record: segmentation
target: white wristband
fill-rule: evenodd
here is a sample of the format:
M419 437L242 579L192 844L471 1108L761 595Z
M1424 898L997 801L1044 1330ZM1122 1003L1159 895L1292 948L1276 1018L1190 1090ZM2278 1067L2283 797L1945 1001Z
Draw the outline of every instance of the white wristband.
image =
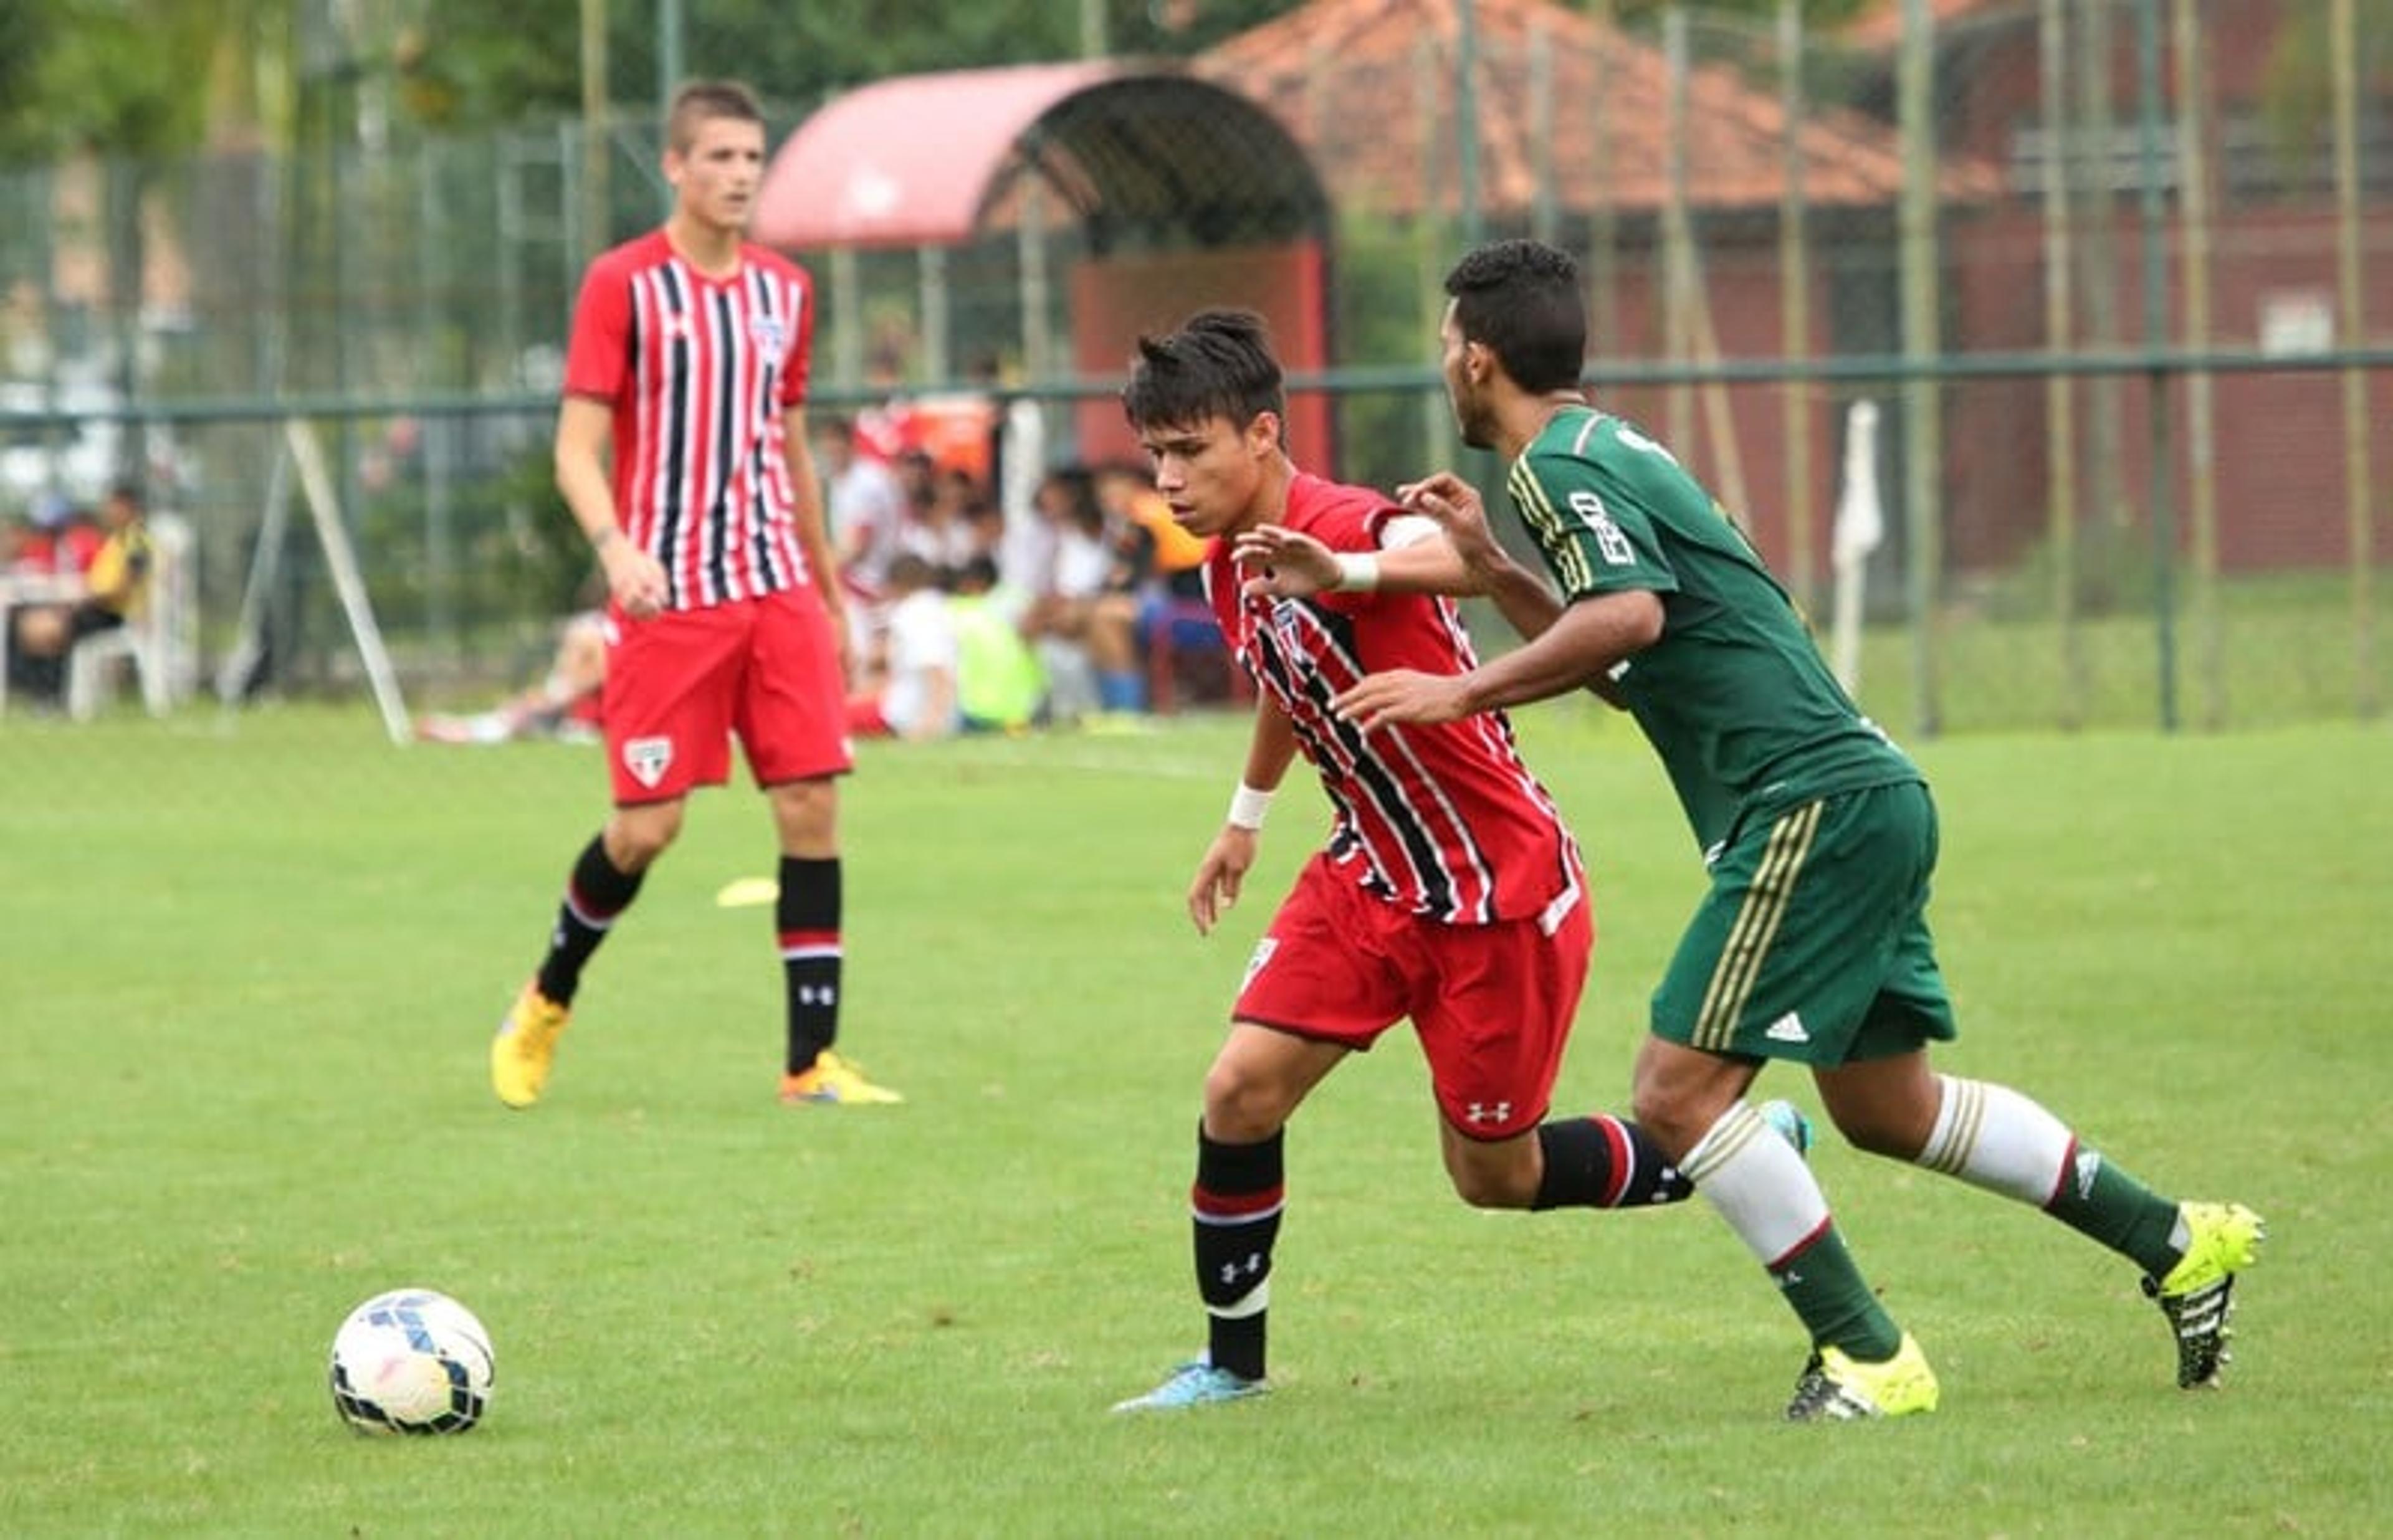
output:
M1332 589L1340 592L1372 592L1378 588L1380 581L1380 563L1376 554L1339 553L1334 556L1339 574Z
M1273 790L1259 790L1242 782L1234 794L1225 819L1229 826L1250 831L1260 830L1263 825L1269 805L1276 792Z

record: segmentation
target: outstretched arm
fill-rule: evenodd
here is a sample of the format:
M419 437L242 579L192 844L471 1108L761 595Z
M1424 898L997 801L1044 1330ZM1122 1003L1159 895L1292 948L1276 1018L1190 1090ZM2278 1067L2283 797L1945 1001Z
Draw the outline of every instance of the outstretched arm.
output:
M1661 635L1664 615L1660 597L1650 591L1633 590L1598 595L1568 607L1540 635L1511 652L1462 675L1449 677L1400 670L1372 674L1335 698L1333 705L1341 716L1369 731L1390 724L1451 722L1471 714L1550 698L1580 687L1598 686L1620 662L1649 646Z
M1475 592L1490 596L1508 622L1525 639L1536 639L1561 615L1563 606L1540 578L1515 561L1492 533L1479 492L1451 471L1438 471L1419 481L1398 488L1399 502L1408 510L1435 523L1470 576Z
M1561 610L1560 603L1537 575L1515 561L1489 531L1477 492L1449 472L1398 489L1399 502L1416 516L1392 521L1384 531L1385 546L1375 554L1335 553L1316 539L1278 525L1266 525L1242 534L1232 547L1235 559L1250 573L1244 585L1249 597L1303 597L1324 592L1366 590L1490 597L1523 636L1536 636Z
M1476 490L1451 473L1442 471L1398 489L1405 505L1439 524L1467 567L1481 574L1482 586L1523 639L1534 641L1559 619L1566 607L1536 577L1514 562L1493 535ZM1610 682L1608 669L1586 678L1584 685L1616 709L1624 704Z
M1327 592L1377 592L1464 595L1482 593L1481 581L1433 528L1418 519L1406 521L1419 527L1409 541L1399 540L1371 554L1335 551L1310 535L1278 525L1262 525L1240 534L1233 545L1233 557L1249 574L1242 587L1247 597L1301 598Z

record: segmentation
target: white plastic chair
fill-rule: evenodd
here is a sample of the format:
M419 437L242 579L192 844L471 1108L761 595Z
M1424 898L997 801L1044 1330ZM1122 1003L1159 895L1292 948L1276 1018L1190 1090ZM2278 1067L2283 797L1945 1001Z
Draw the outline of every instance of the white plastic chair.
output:
M112 685L117 659L130 659L137 676L145 708L151 716L163 715L190 694L196 672L197 625L195 535L188 520L172 514L154 514L147 519L152 555L147 600L140 612L121 627L85 637L74 645L68 657L65 695L69 715L79 722L92 718Z

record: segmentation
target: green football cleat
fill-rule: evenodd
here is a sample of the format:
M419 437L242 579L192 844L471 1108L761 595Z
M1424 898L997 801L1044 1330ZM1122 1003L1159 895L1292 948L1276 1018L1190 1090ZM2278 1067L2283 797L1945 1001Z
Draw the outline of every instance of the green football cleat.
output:
M2258 1246L2266 1237L2265 1222L2250 1209L2238 1204L2184 1203L2179 1211L2190 1238L2182 1257L2164 1278L2143 1277L2142 1287L2167 1317L2177 1347L2177 1385L2188 1390L2216 1386L2230 1355L2228 1350L2235 1273L2256 1263Z
M1882 1363L1861 1363L1833 1346L1821 1348L1806 1366L1785 1412L1787 1421L1802 1422L1881 1418L1932 1412L1938 1404L1940 1392L1936 1377L1916 1340L1906 1332L1894 1357Z

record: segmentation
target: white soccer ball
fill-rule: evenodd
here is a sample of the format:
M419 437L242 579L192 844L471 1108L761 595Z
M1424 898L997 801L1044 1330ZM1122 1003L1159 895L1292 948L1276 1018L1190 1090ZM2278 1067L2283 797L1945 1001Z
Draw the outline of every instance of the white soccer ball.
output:
M381 1294L357 1307L341 1325L332 1346L329 1384L337 1413L360 1431L412 1434L455 1433L472 1429L485 1413L493 1380L494 1361L489 1332L464 1306L438 1291L412 1287Z

